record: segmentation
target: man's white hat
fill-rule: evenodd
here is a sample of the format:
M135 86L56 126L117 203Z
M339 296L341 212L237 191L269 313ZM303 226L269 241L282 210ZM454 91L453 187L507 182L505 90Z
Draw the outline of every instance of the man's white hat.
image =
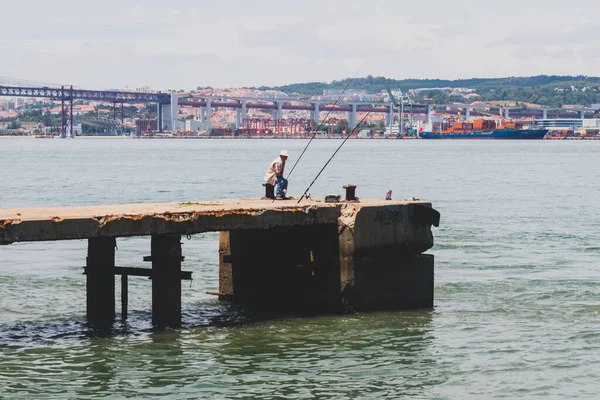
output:
M280 156L287 156L285 157L289 156L288 151L286 150L282 150L281 149Z

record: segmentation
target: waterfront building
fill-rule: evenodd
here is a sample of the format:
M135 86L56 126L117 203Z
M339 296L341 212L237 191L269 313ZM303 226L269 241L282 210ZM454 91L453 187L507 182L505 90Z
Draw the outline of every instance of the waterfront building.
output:
M552 130L561 130L585 128L600 128L600 119L591 119L569 118L562 118L560 119L536 119L535 123L542 128Z

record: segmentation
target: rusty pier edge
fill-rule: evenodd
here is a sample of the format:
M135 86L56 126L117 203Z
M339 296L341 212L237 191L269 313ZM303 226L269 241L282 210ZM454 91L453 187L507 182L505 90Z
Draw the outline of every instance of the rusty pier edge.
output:
M335 312L433 307L434 260L432 255L422 254L433 246L432 226L438 226L440 217L429 202L414 199L393 201L367 200L354 201L354 187L350 187L346 202L330 203L314 198L301 202L250 199L158 204L144 204L34 209L0 209L0 244L6 245L17 242L88 239L88 251L86 262L87 317L90 324L100 327L110 326L115 320L115 275L122 275L122 302L121 318L126 319L128 297L127 286L128 276L145 276L152 280L152 322L157 327L179 327L181 323L181 279L191 279L191 271L182 271L181 237L198 233L215 231L220 232L218 257L219 273L218 297L265 310ZM133 268L115 265L115 249L118 237L150 236L150 254L143 259L152 263L151 268Z

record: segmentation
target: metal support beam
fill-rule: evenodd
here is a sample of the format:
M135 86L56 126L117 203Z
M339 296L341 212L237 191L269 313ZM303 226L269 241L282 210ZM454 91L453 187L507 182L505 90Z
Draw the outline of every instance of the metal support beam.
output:
M64 85L61 90L61 98L60 96L61 104L61 137L74 137L73 134L73 90L72 86L68 87Z
M152 272L152 318L154 326L165 327L171 327L175 328L181 326L181 261L182 253L181 246L181 235L152 235L151 240Z
M86 283L87 295L86 299L87 307L87 317L89 322L93 325L99 327L110 327L114 320L115 316L115 281L114 276L116 239L109 237L88 238L88 249L86 261Z
M63 97L70 96L75 99L99 101L105 102L150 103L170 104L170 94L158 92L154 93L129 92L117 91L101 91L93 90L73 89L72 86L63 86L59 88L39 87L41 88L27 87L5 86L0 86L0 96L21 97L31 97L60 99Z

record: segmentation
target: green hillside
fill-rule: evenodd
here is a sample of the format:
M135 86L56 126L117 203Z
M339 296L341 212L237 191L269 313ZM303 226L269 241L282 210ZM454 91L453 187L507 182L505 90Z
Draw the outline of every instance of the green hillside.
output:
M413 94L416 101L427 103L465 102L466 97L453 95L450 90L437 90L433 88L465 88L472 89L480 97L472 96L468 100L495 101L511 101L531 103L558 107L567 104L589 105L593 103L600 103L600 77L576 76L554 76L541 75L529 77L479 78L451 80L431 79L411 79L399 80L382 77L369 76L362 78L355 78L349 88L356 90L363 90L369 93L381 93L388 86L392 89L400 89L406 92L411 89L431 89ZM328 83L322 82L299 83L275 87L263 87L259 89L273 89L282 91L289 94L297 94L310 96L323 94L323 90L330 89L343 89L352 78L340 79Z

